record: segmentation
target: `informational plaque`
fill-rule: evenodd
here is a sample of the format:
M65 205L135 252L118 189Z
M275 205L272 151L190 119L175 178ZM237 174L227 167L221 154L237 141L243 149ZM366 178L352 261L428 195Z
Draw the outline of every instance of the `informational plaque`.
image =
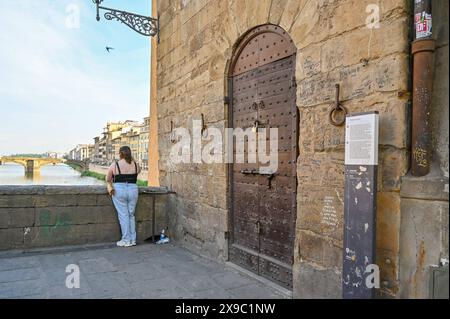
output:
M375 290L372 284L368 285L367 276L372 275L373 265L375 264L376 206L378 154L378 126L379 117L378 112L370 112L366 113L350 114L346 117L345 162L345 190L344 213L344 231L343 274L342 278L343 284L343 299L368 299L374 297Z
M378 165L378 113L361 113L363 114L348 115L346 119L346 136L345 159L345 165Z

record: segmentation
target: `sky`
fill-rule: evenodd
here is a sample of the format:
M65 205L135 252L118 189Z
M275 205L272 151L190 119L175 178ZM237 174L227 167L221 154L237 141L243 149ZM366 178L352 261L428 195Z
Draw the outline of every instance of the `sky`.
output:
M119 22L105 20L102 14L100 22L96 21L95 6L91 0L0 0L0 156L21 153L41 153L49 151L67 152L78 144L93 143L93 137L100 135L107 121L132 120L142 121L149 114L150 80L150 38L139 34ZM101 5L151 16L151 0L105 0ZM106 46L115 48L109 53L105 50Z

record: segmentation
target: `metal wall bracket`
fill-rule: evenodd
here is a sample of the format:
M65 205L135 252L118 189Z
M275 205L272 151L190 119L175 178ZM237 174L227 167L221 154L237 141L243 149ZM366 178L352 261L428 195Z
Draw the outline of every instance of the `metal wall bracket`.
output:
M105 11L104 18L108 20L115 20L120 22L126 25L133 30L142 35L147 36L158 36L158 44L159 42L159 19L145 16L120 10L118 10L101 6L101 3L105 0L92 0L96 7L96 13L97 11L96 20L100 22L100 9Z
M201 133L203 137L204 135L204 133L207 129L208 128L206 124L205 123L205 118L203 113L201 113Z
M347 113L348 113L346 108L341 104L339 96L340 90L340 86L339 84L335 84L335 101L333 106L329 113L329 121L332 125L337 126L342 126L345 122ZM336 119L336 113L342 113L340 119Z

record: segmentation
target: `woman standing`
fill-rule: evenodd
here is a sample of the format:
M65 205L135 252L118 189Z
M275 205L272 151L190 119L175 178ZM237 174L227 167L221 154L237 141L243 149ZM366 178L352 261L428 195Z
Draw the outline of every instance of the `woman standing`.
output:
M112 198L113 202L118 214L122 237L120 241L117 242L117 246L122 247L127 247L136 245L136 237L135 210L138 198L138 194L137 177L141 170L139 166L134 160L131 153L131 149L127 146L122 146L119 151L120 160L113 163L109 168L106 178L108 188L108 192Z

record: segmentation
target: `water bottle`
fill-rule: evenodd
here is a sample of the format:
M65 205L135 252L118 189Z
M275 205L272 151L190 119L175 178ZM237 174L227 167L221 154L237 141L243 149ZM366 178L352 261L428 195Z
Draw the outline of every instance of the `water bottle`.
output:
M160 238L157 242L157 244L164 244L169 242L169 238L165 235L165 229L162 229L160 236Z

